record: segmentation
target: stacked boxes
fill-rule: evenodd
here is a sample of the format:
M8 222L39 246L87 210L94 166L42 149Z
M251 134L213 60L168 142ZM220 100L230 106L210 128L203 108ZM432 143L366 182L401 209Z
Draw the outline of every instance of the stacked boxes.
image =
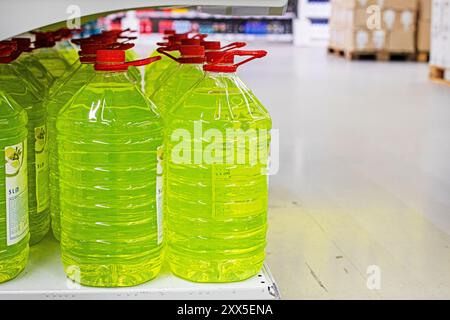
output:
M416 23L418 4L417 0L332 0L332 11L330 21L330 47L334 49L339 49L348 52L359 52L370 53L379 52L402 53L415 53Z
M430 51L431 17L431 6L432 0L419 0L418 24L417 25L417 51L427 53Z
M430 65L449 70L450 70L450 0L432 0L431 39ZM450 82L450 72L446 71L446 79Z

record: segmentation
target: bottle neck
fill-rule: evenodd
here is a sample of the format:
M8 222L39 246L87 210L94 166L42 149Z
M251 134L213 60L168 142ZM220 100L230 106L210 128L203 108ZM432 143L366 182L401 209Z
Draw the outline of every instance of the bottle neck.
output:
M112 83L128 83L133 84L133 82L129 77L127 73L127 70L119 71L101 71L97 70L96 69L95 74L93 81L98 82L107 83L111 82Z

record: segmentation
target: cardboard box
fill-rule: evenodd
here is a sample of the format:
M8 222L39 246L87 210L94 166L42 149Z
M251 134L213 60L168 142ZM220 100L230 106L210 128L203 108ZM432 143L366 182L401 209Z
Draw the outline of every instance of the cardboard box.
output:
M409 9L403 10L385 9L382 13L382 29L387 31L391 31L395 29L401 29L405 31L416 30L416 15L415 11Z
M374 48L371 36L371 31L363 28L358 29L346 29L345 46L345 50L351 52L373 52Z
M431 14L432 0L419 0L418 11L419 11L418 14L419 20L426 21L432 20L431 19Z
M415 33L413 30L405 31L401 29L395 29L387 34L387 42L386 51L394 53L415 53Z
M386 49L386 32L383 30L376 30L372 32L372 41L375 51L385 51Z
M429 52L430 50L431 28L431 22L429 21L423 20L425 21L419 21L418 23L417 38L417 50L420 52Z
M382 4L380 4L383 8L388 9L386 8L397 10L403 10L407 9L416 11L418 7L418 0L380 0Z
M369 18L369 16L366 11L366 9L352 9L354 10L349 10L350 14L350 19L349 24L354 27L367 27L367 23Z
M383 0L342 0L342 1L341 5L345 8L352 9L365 9L369 6L374 5L379 5L381 8Z

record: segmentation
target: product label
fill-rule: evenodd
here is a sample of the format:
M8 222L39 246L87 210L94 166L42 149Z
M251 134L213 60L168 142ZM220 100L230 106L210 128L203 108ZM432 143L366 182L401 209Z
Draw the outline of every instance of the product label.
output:
M163 156L164 154L162 145L157 148L157 161L156 184L156 200L157 218L158 240L158 244L162 243L163 239Z
M49 172L48 149L48 138L46 125L35 128L35 160L36 182L36 189L37 211L39 213L43 211L49 207Z
M27 152L26 139L24 141L18 144L5 147L4 151L5 155L5 173L6 207L6 241L8 246L13 245L19 242L27 235L29 226L28 217L28 191L27 168Z

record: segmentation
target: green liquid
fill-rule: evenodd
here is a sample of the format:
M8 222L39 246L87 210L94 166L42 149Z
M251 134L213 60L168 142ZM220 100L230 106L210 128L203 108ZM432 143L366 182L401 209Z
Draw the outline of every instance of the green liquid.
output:
M145 67L145 74L144 78L145 82L144 87L145 94L150 97L154 94L156 90L160 87L162 83L159 79L163 74L170 73L172 69L178 66L177 62L166 56L160 54L155 50L150 56L160 55L162 59L155 63L150 64ZM180 55L175 52L171 53L176 57Z
M32 53L22 53L19 58L15 61L13 63L22 78L26 78L27 82L31 84L43 98L45 96L49 93L49 89L53 84L54 80L52 76L48 73L44 66L40 63Z
M157 150L162 144L162 122L156 109L123 72L97 72L93 79L81 89L59 114L57 120L58 163L60 176L61 222L61 241L62 259L66 274L72 279L84 285L106 287L133 286L147 281L157 276L161 266L162 239L160 238L161 228L157 214Z
M38 151L42 149L37 143L36 134L36 128L45 127L46 123L45 111L43 107L43 101L27 82L18 74L12 64L0 64L0 87L27 112L28 118L27 160L28 172L28 202L30 226L30 245L40 242L47 233L50 227L49 197L48 166L37 174L36 161Z
M23 239L17 243L9 246L7 244L7 229L6 210L5 169L5 160L0 161L0 283L13 279L25 268L28 259L29 249L29 232ZM25 111L11 100L6 98L2 92L0 92L0 148L3 159L5 156L5 147L18 144L27 138L27 116Z
M168 250L167 255L172 272L182 278L198 282L226 282L239 281L253 276L259 272L264 261L266 240L268 191L267 176L263 173L267 168L267 155L269 144L267 137L262 144L257 137L257 152L264 155L262 160L255 164L246 159L241 165L233 161L229 164L225 161L221 163L194 163L194 155L205 150L210 143L194 135L194 122L201 120L203 132L213 128L223 134L224 140L218 147L225 155L226 146L237 142L234 138L226 139L226 129L260 129L269 130L271 126L270 116L261 104L234 74L219 74L207 73L201 81L183 97L181 101L169 110L166 137L166 165L165 214L168 233ZM174 159L173 153L178 141L171 141L170 136L180 129L184 129L191 134L186 143L192 147L191 163L181 163ZM245 149L245 156L249 159L249 149ZM232 148L237 155L237 143Z
M67 61L56 49L50 48L41 48L34 51L33 52L34 55L45 68L50 75L55 79L57 79L64 75L70 67L70 65Z
M156 92L151 96L151 100L157 105L164 119L166 120L166 111L178 103L181 98L199 81L203 78L204 74L201 64L178 64L175 68L168 70L163 74L160 77L161 84Z
M60 226L60 202L59 179L57 145L56 122L57 116L62 107L87 83L88 83L95 74L95 72L92 64L79 64L74 64L71 74L58 79L51 91L51 93L45 104L47 111L47 122L49 142L50 185L50 194L51 202L50 206L52 230L55 238L60 241L61 224Z

